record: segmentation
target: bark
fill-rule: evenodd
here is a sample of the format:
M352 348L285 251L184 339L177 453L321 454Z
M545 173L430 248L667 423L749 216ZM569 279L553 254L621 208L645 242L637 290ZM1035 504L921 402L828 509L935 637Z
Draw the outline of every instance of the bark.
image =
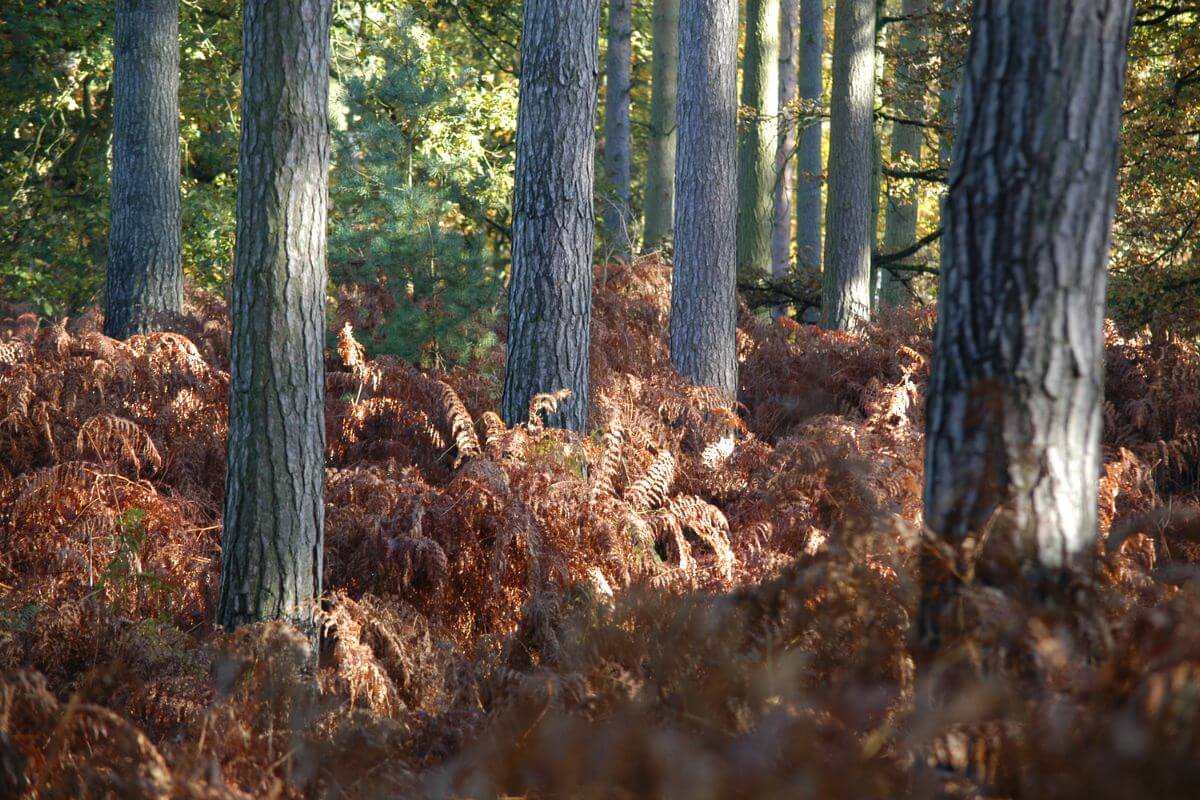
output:
M113 130L109 251L106 276L105 334L119 339L157 329L171 316L183 311L183 279L181 255L180 148L178 88L179 72L178 0L117 0L114 33Z
M779 58L779 0L747 0L747 18L741 104L748 117L745 130L741 135L738 156L737 264L739 272L749 275L767 276L771 271L775 167L778 144Z
M675 195L676 133L676 114L679 60L679 0L655 0L653 18L652 88L643 239L645 251L657 249L672 238Z
M527 0L524 7L513 221L513 271L509 294L509 332L502 412L508 425L526 421L532 396L567 388L573 393L546 422L550 425L583 431L587 422L594 218L593 193L600 1Z
M796 230L797 263L800 269L817 273L821 271L823 206L822 202L823 164L821 120L802 123L799 135L797 154ZM804 106L811 109L823 106L824 10L822 0L801 0L799 87L799 95Z
M606 64L606 105L604 159L607 176L613 195L605 200L603 217L611 248L616 256L627 260L631 253L631 178L630 131L632 0L610 0L609 10Z
M935 533L955 544L978 532L998 513L1023 563L1056 569L1093 549L1096 537L1103 389L1103 322L1106 274L1115 204L1121 111L1132 0L977 0L947 202L935 351L927 411L925 520Z
M238 189L236 259L233 281L229 435L221 583L217 621L229 628L266 619L288 620L315 636L312 612L321 592L325 437L324 402L327 171L329 151L327 108L330 56L330 5L328 0L249 0L244 4L242 118Z
M799 17L799 0L782 0L780 12L779 101L781 111L775 171L775 210L772 241L772 275L776 278L785 278L792 269L792 197L796 187L796 136L797 126L792 116L798 94Z
M874 0L836 0L830 127L829 176L822 302L822 326L833 330L854 330L869 320L871 299L871 255L874 232L873 208L875 55L876 4Z
M670 330L671 359L675 370L694 384L718 387L732 398L738 389L735 329L736 310L737 142L737 64L738 0L683 0L681 6L677 176L676 180L675 243Z
M898 44L894 75L895 90L898 96L895 107L902 118L921 121L925 116L924 85L915 66L924 50L929 0L904 0L902 7L903 22ZM897 186L890 184L885 211L885 231L883 249L888 253L899 251L917 240L919 204L916 181L909 180ZM908 169L920 163L924 134L920 126L893 122L890 165ZM897 306L911 299L907 286L890 271L883 269L880 279L880 305L886 307Z

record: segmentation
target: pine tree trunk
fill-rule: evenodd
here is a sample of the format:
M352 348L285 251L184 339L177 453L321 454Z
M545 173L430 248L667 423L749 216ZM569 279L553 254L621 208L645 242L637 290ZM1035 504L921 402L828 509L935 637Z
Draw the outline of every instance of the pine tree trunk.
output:
M611 249L618 258L628 259L632 251L631 240L632 216L630 194L631 170L630 135L632 0L609 0L609 12L606 63L606 104L604 158L607 176L613 195L605 199L603 215Z
M948 196L937 331L927 413L925 520L934 532L955 544L978 532L999 512L1006 518L1002 528L1026 563L1055 569L1092 550L1096 540L1103 395L1103 325L1106 277L1115 204L1121 111L1132 0L977 0Z
M217 621L229 628L268 619L288 620L315 636L312 614L322 586L323 506L325 448L324 381L327 173L329 150L327 109L330 57L330 0L247 0L244 6L242 120L237 207L236 261L233 278L229 437L221 583Z
M535 394L570 389L573 395L547 418L547 424L582 431L587 425L594 219L593 194L600 1L525 0L513 218L513 271L509 294L509 330L502 412L508 425L526 421L530 401Z
M741 103L750 115L739 141L738 164L737 267L740 274L767 276L771 270L776 155L778 146L779 58L779 0L747 0L747 15Z
M822 146L822 124L819 118L802 124L799 136L797 155L796 230L797 263L799 268L815 274L821 272L822 254L822 225L823 217L822 188L824 169ZM822 107L823 96L824 10L822 0L801 0L799 87L799 95L804 106L809 109Z
M736 323L737 119L737 66L738 0L685 0L681 3L677 173L675 223L675 260L672 281L670 344L672 364L679 373L694 384L717 387L733 398L737 392Z
M183 279L181 253L180 155L178 85L179 75L178 0L117 0L114 31L113 130L109 251L106 277L105 334L119 339L160 328L169 316L183 312Z
M679 0L654 0L653 30L652 83L643 240L643 251L653 251L672 239L675 193L676 133L676 116L679 58Z
M903 20L894 72L894 86L899 99L894 105L903 119L920 120L925 117L924 84L914 67L924 49L929 0L904 0L902 7ZM917 240L919 207L916 182L909 180L888 192L885 214L885 232L883 248L885 253L895 252L911 246ZM903 168L910 168L920 163L924 131L916 125L897 122L892 125L891 164ZM880 304L886 308L900 305L911 299L907 285L886 269L881 274Z
M873 181L876 5L874 0L836 0L832 90L830 108L830 140L822 305L822 326L833 330L854 330L869 320L871 300L871 255L874 230L872 210Z
M796 123L790 119L798 94L799 16L799 0L781 0L780 19L779 90L781 118L775 169L775 210L772 241L772 275L778 279L787 276L792 267L792 199L796 186Z
M939 114L942 125L938 136L939 152L939 164L942 169L949 170L953 151L954 130L957 119L959 92L962 75L962 66L957 63L942 71L939 95ZM949 16L962 14L965 0L943 0L943 13ZM943 45L944 52L950 49Z

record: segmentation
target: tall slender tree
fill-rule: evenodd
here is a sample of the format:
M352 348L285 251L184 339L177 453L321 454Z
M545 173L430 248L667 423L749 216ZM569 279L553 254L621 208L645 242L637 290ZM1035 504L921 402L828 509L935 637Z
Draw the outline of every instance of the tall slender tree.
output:
M948 198L934 359L928 398L924 517L933 532L956 544L981 531L996 514L1005 515L1002 530L1025 563L1055 570L1092 550L1096 539L1103 394L1103 322L1106 276L1116 198L1120 124L1133 0L976 0ZM921 618L927 634L935 631L947 584L930 579Z
M823 216L822 189L824 168L822 148L822 125L819 118L805 117L801 125L797 148L796 235L797 262L799 269L820 273L822 258L822 224ZM799 84L798 88L802 106L806 112L821 107L824 95L823 81L824 25L825 27L823 0L801 0Z
M650 251L658 248L671 239L673 230L675 190L677 88L679 64L679 0L654 0L652 43L652 80L643 237L643 250Z
M798 72L800 9L800 0L781 0L780 15L779 83L780 122L775 172L775 211L772 240L772 275L777 278L786 276L792 269L792 238L793 208L792 197L796 187L796 137L797 127L790 111L795 108L798 95Z
M502 412L509 425L527 420L529 401L538 393L569 389L573 393L547 420L548 424L580 431L586 427L589 392L589 359L594 221L593 198L600 0L526 0L524 7L513 221L513 271L509 294L509 328Z
M330 59L330 0L245 0L243 18L242 118L237 205L236 261L233 280L229 434L218 621L228 627L269 619L286 619L315 635L312 615L322 587L323 503L325 453L324 380L327 176L329 145L327 106Z
M871 299L871 258L874 233L873 198L879 184L874 185L874 124L876 0L836 0L830 118L830 135L822 307L822 325L829 329L852 330L869 320Z
M183 311L183 279L181 253L180 155L178 87L179 75L178 0L117 0L115 7L111 203L109 244L105 297L105 333L119 339L158 328L167 316Z
M608 180L613 193L603 201L603 216L610 246L618 257L628 258L632 251L631 240L631 171L630 130L631 72L632 0L610 0L609 7L606 64L606 87L604 161Z
M737 266L740 272L764 276L770 274L776 158L778 146L779 80L779 0L747 0L747 17L742 89L742 106L748 110L749 117L740 139L738 162Z
M940 76L938 101L941 124L938 137L939 163L942 169L948 170L951 162L954 137L953 135L958 111L959 93L963 69L957 58L948 57L950 49L945 41L942 44L943 58L949 60ZM944 17L948 19L969 12L963 8L967 0L942 0L942 9ZM943 31L947 31L944 24Z
M901 28L894 68L895 107L903 119L917 121L925 118L924 84L915 67L924 48L928 16L928 0L903 0ZM917 239L919 203L916 182L909 180L893 186L888 192L885 210L885 233L883 247L885 252L896 252L913 244ZM924 133L919 124L897 121L892 126L891 163L902 167L920 164ZM911 298L906 285L890 271L884 269L880 278L880 304L886 307L899 305Z
M675 260L672 278L670 346L673 367L694 384L718 387L732 398L737 392L736 324L737 120L737 68L738 0L683 0L681 4L680 43L679 128L675 222Z

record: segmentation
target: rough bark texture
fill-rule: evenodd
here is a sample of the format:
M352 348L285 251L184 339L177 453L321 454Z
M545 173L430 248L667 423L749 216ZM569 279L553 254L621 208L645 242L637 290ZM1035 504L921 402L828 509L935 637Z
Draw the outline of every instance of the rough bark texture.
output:
M675 195L676 122L679 58L679 0L655 0L653 18L652 86L645 200L645 218L643 234L643 250L655 250L672 239Z
M329 151L327 108L330 56L330 0L249 0L244 4L242 118L237 207L236 259L233 282L229 444L218 621L229 628L270 618L290 621L313 633L313 606L321 591L325 443L324 396L327 170Z
M797 152L796 231L797 264L800 269L820 273L822 256L822 223L823 219L822 188L824 168L822 148L822 122L818 119L801 126ZM806 108L822 107L823 97L824 10L822 0L801 0L799 87L800 98Z
M527 420L529 400L536 394L570 388L572 395L546 421L550 425L583 431L587 422L594 220L593 195L600 0L575 0L567 4L552 0L526 0L524 11L513 225L513 271L509 294L509 333L502 410L506 423L513 424Z
M680 46L679 124L675 224L675 260L672 281L670 339L672 366L694 384L718 387L732 398L737 390L735 318L737 184L736 173L738 0L683 0L681 7Z
M1120 120L1132 0L977 0L946 208L939 314L927 417L925 520L934 532L955 543L980 530L999 511L1019 553L1029 562L1054 569L1093 549L1096 535L1103 383L1103 321L1106 275L1116 194Z
M109 249L106 277L105 334L119 339L156 329L167 316L183 311L183 278L181 256L180 155L178 90L179 74L178 0L117 0L115 9L111 199Z
M772 240L772 275L778 278L786 276L792 269L792 198L796 185L796 123L788 120L798 95L799 17L799 0L782 0L780 10L779 91L781 114L775 170L775 210Z
M874 0L838 0L836 5L830 116L830 135L822 307L822 326L836 330L853 330L869 320L871 299L871 257L873 234L874 117L876 5Z
M632 0L610 0L609 11L606 62L606 97L604 159L607 176L612 195L604 199L603 216L610 246L615 256L627 259L631 252L631 162L630 135Z
M779 0L747 0L746 13L745 57L743 66L741 104L747 117L740 137L738 163L737 266L740 273L767 276L771 271L775 168L778 144L779 62Z
M924 86L920 76L912 69L924 47L929 0L903 0L902 15L907 19L901 24L894 74L895 90L898 96L894 106L903 118L917 120L925 119ZM916 181L908 181L890 185L885 212L884 252L896 252L912 245L917 239L919 206ZM911 169L920 163L924 134L920 126L896 122L892 128L891 164L901 169ZM880 277L880 305L886 307L899 305L911 299L907 285L885 268Z

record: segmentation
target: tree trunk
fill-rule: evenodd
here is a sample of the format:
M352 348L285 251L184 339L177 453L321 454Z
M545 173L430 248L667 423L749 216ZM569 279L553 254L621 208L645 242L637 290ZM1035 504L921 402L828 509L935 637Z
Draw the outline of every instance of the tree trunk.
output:
M672 239L675 191L676 137L676 115L679 60L679 0L654 0L652 84L643 240L643 250L652 251Z
M670 328L671 363L680 374L694 384L718 387L732 398L737 392L736 323L737 121L737 66L738 0L683 0L681 8L677 176L675 222L676 233Z
M526 421L530 401L535 394L570 389L573 394L547 417L547 424L582 431L587 423L594 217L593 198L600 0L525 0L513 218L513 271L509 294L509 330L502 412L508 425Z
M112 164L109 251L106 276L105 333L118 339L158 329L169 316L183 312L183 278L181 256L180 154L178 88L179 74L178 0L118 0L116 4L114 45Z
M822 148L822 124L820 118L802 122L799 137L797 155L796 230L798 268L816 274L821 271L822 249L822 221L823 217L822 188L824 168ZM799 93L803 107L808 110L823 107L824 10L822 0L801 0Z
M737 267L740 274L768 276L771 269L776 156L778 147L779 57L779 0L748 0L741 102L750 118L741 134L738 153Z
M329 150L327 109L330 57L330 5L328 0L247 0L244 6L242 116L237 213L236 261L233 280L229 434L221 583L217 621L229 628L268 619L288 620L315 636L312 612L321 592L325 445L324 386L327 173Z
M781 126L779 132L775 170L775 211L772 244L772 275L777 278L786 277L792 268L792 197L796 187L796 136L797 126L792 116L798 94L799 16L799 0L782 0L780 11L779 98Z
M929 0L904 0L901 13L905 18L899 39L898 55L894 68L894 82L897 101L894 105L902 118L920 120L925 117L924 83L914 67L924 49ZM908 180L894 186L889 183L885 216L884 253L896 252L912 245L917 240L919 203L916 181ZM892 125L891 166L903 169L913 169L920 163L924 131L916 125L897 122ZM885 269L880 277L880 304L884 307L894 307L912 299L908 287L891 272Z
M613 195L604 201L604 219L610 245L618 258L628 259L632 251L631 240L631 179L630 132L632 0L610 0L606 62L606 106L604 158L607 176Z
M1132 0L977 0L947 202L935 352L927 412L925 520L934 532L954 544L980 532L997 513L1004 514L1004 531L1025 563L1053 570L1092 550L1096 537L1103 389L1103 324L1106 275L1115 205L1121 111Z
M874 0L837 0L835 15L828 188L822 305L822 326L836 330L854 330L869 320L871 299L871 255L874 225L872 191L873 175L876 5Z
M939 115L941 122L938 139L939 149L939 164L942 169L949 170L952 156L955 125L957 118L959 91L962 75L962 66L951 59L951 63L945 67L941 76L939 96ZM964 14L963 4L966 0L943 0L943 13L948 16ZM950 48L943 43L943 56L944 62L948 57Z

